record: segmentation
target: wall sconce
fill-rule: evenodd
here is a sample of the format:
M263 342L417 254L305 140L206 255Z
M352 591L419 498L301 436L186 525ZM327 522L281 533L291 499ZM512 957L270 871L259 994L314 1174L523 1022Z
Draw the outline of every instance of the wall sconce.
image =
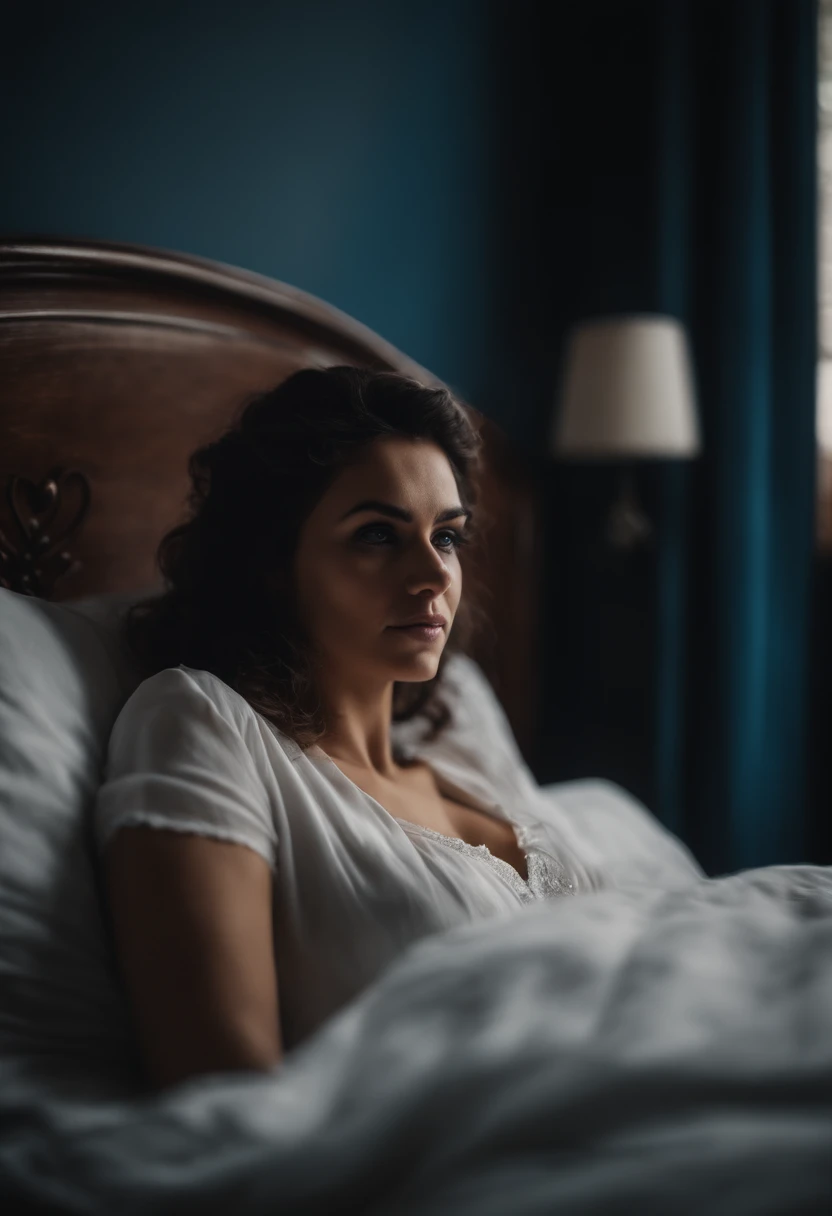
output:
M685 332L679 321L663 316L623 316L582 323L569 334L561 390L553 415L550 439L550 453L560 460L616 460L693 458L701 451L701 445L690 357ZM608 518L607 537L613 548L629 551L644 543L652 533L652 525L639 504L633 474L622 472L619 493Z

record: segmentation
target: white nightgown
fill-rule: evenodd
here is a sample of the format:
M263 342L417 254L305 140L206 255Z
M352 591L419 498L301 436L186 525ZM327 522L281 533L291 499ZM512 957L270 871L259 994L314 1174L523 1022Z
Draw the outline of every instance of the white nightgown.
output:
M120 827L139 824L190 832L246 845L265 858L274 871L274 927L283 1041L287 1050L298 1044L367 985L413 941L475 919L510 913L531 900L590 891L604 884L596 871L580 860L580 846L551 800L542 797L514 742L500 704L478 667L464 656L452 656L446 666L444 690L454 716L452 724L432 743L417 742L421 726L416 721L394 725L393 736L403 751L429 763L441 790L451 797L512 822L527 863L528 882L489 850L396 818L359 787L316 745L305 752L215 675L183 666L165 669L142 683L124 706L111 734L105 778L95 806L95 831L100 852Z

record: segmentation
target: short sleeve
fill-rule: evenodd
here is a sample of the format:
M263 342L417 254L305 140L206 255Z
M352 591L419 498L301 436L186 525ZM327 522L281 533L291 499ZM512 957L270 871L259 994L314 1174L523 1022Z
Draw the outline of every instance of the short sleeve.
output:
M191 833L246 845L264 857L274 867L277 854L277 840L268 795L232 708L223 699L210 695L212 676L171 667L143 682L124 706L111 732L104 780L95 802L94 821L96 842L100 852L119 829L126 826L146 826Z

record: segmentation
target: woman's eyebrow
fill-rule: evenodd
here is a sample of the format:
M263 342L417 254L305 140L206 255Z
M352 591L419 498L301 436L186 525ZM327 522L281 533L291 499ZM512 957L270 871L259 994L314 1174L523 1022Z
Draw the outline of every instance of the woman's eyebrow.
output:
M363 500L349 509L341 518L342 520L360 512L373 511L409 523L413 522L413 517L411 513L404 509L395 505L377 500ZM435 518L434 523L445 522L449 520L463 517L467 520L471 515L471 511L458 504L440 512Z

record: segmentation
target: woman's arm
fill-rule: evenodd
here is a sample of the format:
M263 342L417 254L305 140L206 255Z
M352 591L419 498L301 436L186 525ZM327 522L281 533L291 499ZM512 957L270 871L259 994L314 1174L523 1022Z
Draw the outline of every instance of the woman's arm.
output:
M134 1012L149 1079L160 1088L199 1074L231 1070L270 1070L282 1059L272 914L272 871L264 858L245 846L181 832L145 827L126 827L116 833L105 854L106 880L119 959Z

